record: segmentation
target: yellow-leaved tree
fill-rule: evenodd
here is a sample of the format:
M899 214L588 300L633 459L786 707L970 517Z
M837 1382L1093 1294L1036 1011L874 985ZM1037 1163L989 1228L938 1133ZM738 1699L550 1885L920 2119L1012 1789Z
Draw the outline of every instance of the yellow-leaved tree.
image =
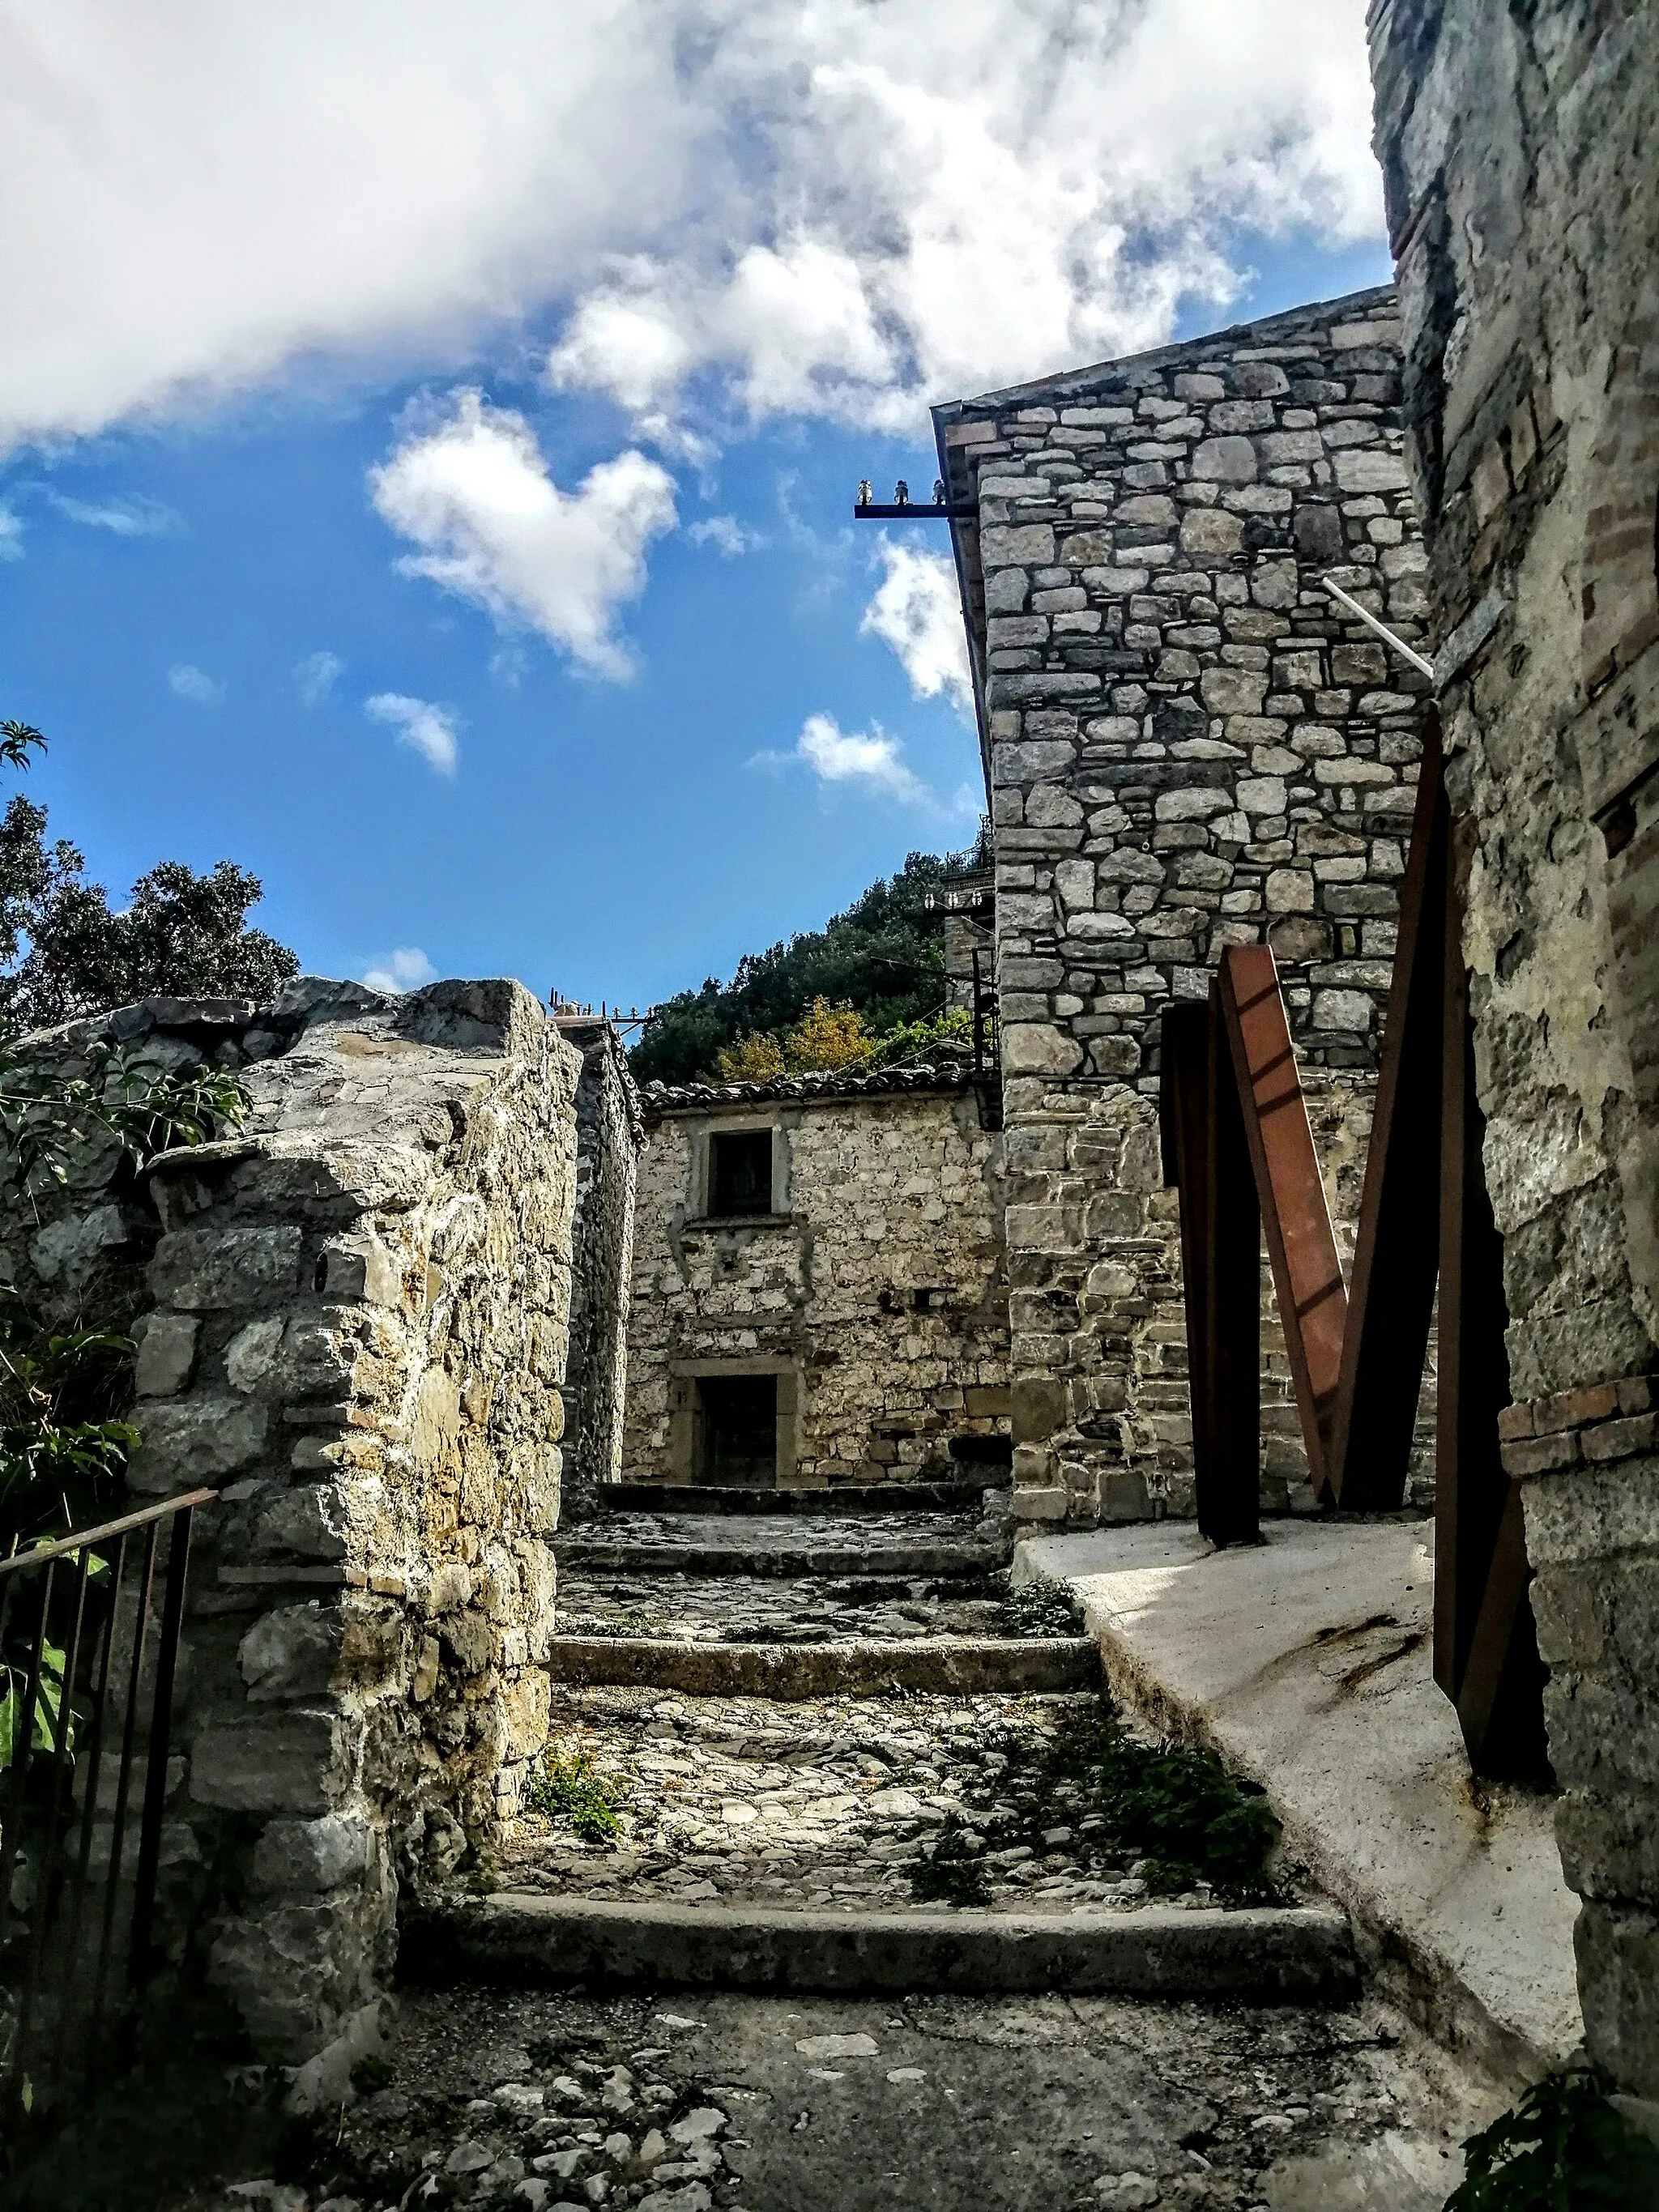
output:
M841 1070L869 1065L877 1042L866 1026L861 1013L849 1004L831 1005L821 997L815 1000L801 1021L786 1035L783 1043L784 1058L790 1073Z
M722 1082L763 1082L779 1079L786 1072L783 1048L776 1036L763 1032L741 1037L732 1046L720 1049L717 1064Z

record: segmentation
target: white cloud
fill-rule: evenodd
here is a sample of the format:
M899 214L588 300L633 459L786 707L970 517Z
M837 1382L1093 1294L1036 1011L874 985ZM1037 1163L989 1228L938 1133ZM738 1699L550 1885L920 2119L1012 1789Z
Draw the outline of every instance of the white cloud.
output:
M644 587L646 545L675 522L673 481L658 464L631 449L593 467L575 493L565 493L552 481L533 433L520 414L489 407L477 390L452 394L449 414L432 428L414 431L370 479L375 505L387 523L425 550L398 564L406 574L422 576L489 611L501 622L531 625L592 672L617 678L628 674L629 661L610 634L615 611Z
M905 802L927 802L932 795L903 761L898 743L876 723L866 732L842 732L832 715L816 713L806 719L793 752L764 751L753 756L747 765L777 769L800 762L810 767L823 784L860 786Z
M47 495L52 507L69 520L84 526L98 528L120 537L171 537L183 533L184 518L161 501L143 494L91 502L50 491Z
M399 947L390 954L383 963L368 968L360 980L370 988L398 994L418 989L438 979L438 972L422 950L417 947Z
M179 663L170 667L167 676L169 687L178 697L195 705L206 707L221 705L226 697L226 687L192 664Z
M732 514L719 514L701 520L690 526L686 533L693 544L712 545L723 558L736 558L764 544L763 537L744 526Z
M294 669L295 687L302 703L308 708L314 708L331 694L345 665L344 660L331 651L319 650L301 659Z
M388 692L372 696L364 701L364 710L371 718L395 727L399 741L419 751L437 772L447 776L454 773L458 753L454 718L447 709L411 696Z
M902 662L914 693L921 697L947 694L965 715L972 712L972 692L958 586L953 563L945 556L918 551L884 535L878 548L885 574L860 620L860 633L875 635L891 647Z
M21 559L23 553L21 518L12 509L0 505L0 562Z
M1164 340L1182 296L1223 303L1237 290L1237 230L1316 230L1328 245L1382 235L1360 0L589 0L588 5L292 0L282 9L227 9L206 0L115 11L96 0L57 0L0 18L0 282L9 340L0 357L0 445L180 408L269 379L303 357L380 382L392 366L441 374L504 332L516 346L531 315L562 318L550 367L564 386L606 392L680 451L740 412L826 412L860 424L913 427L925 399L963 395Z

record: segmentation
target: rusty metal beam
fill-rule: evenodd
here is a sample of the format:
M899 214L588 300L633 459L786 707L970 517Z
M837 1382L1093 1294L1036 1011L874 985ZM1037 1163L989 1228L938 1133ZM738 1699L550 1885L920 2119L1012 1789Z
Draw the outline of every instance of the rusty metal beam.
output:
M1448 823L1437 710L1426 710L1416 806L1401 897L1397 941L1349 1294L1349 1316L1330 1428L1330 1488L1336 1501L1351 1510L1393 1510L1403 1501L1432 1315L1437 1271Z
M1473 1028L1462 940L1466 887L1475 843L1472 823L1452 823L1448 840L1443 968L1439 1330L1435 1556L1434 1668L1437 1682L1456 1707L1473 1765L1494 1779L1535 1777L1542 1758L1541 1666L1538 1661L1519 1495L1502 1468L1498 1420L1510 1399L1502 1246L1486 1185L1483 1154L1484 1121L1476 1096Z
M1200 1523L1213 1477L1213 1450L1207 1427L1210 1406L1207 1374L1207 1159L1209 1115L1209 1011L1206 1004L1189 1001L1170 1005L1162 1017L1159 1082L1160 1143L1164 1185L1178 1192L1182 1284L1195 1482Z
M1212 978L1207 1014L1207 1085L1210 1106L1206 1161L1204 1417L1209 1464L1199 1504L1200 1530L1218 1546L1259 1541L1261 1439L1261 1218L1238 1084L1235 1076L1219 982Z
M1229 946L1223 955L1218 981L1242 1115L1316 1495L1329 1502L1329 1424L1340 1374L1347 1297L1272 951L1264 945Z

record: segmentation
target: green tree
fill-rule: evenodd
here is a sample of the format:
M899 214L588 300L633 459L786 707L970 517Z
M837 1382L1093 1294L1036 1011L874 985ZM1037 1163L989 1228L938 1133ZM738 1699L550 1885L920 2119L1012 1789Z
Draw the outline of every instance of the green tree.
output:
M125 909L112 910L105 887L86 880L83 855L65 839L47 845L47 811L18 794L0 819L0 1035L13 1035L82 1017L152 994L265 999L298 967L295 954L265 933L246 927L246 914L261 896L260 879L224 860L204 875L179 862L163 861L138 879ZM0 722L0 763L23 769L46 740L27 724Z
M722 1051L744 1040L769 1036L781 1040L805 1020L816 1000L857 1012L871 1037L881 1036L898 1024L924 1022L939 1012L946 999L942 954L945 910L937 895L964 875L990 865L988 839L983 831L977 845L965 851L939 854L912 853L897 875L876 884L821 931L805 933L743 959L730 985L710 977L698 991L681 993L659 1007L630 1058L637 1080L681 1083L717 1077Z

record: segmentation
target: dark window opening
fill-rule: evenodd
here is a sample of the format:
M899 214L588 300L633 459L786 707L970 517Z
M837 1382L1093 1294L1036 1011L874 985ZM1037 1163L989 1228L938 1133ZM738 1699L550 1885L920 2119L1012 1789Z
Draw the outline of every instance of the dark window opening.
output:
M696 1382L699 1442L697 1476L714 1485L757 1485L775 1483L777 1476L777 1378L775 1375L702 1377Z
M772 1133L770 1130L720 1133L710 1137L709 1213L717 1216L769 1214L772 1206Z

